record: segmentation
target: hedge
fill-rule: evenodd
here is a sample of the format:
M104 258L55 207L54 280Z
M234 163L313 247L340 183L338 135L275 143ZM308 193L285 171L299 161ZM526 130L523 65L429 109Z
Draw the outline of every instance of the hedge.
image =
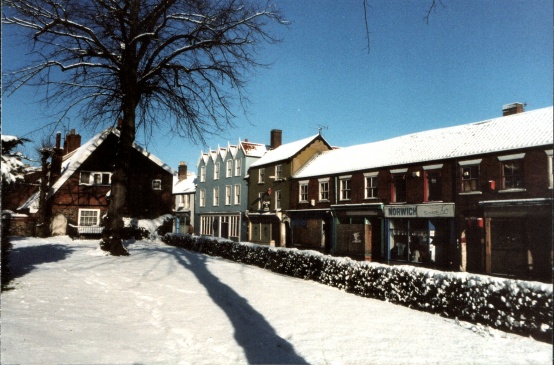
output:
M255 266L293 277L311 280L344 290L361 296L383 300L416 309L527 336L543 341L552 343L553 314L552 301L552 284L499 278L475 274L456 272L445 272L406 265L398 266L356 261L346 258L324 255L318 252L234 242L211 237L193 236L186 234L166 234L162 239L166 244L192 251Z

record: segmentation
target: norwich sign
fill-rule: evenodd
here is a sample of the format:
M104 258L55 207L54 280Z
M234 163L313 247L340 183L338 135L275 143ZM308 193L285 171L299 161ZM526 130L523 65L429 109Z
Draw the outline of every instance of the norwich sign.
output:
M384 214L386 218L417 218L440 217L454 217L454 204L417 204L415 205L389 205L384 207Z

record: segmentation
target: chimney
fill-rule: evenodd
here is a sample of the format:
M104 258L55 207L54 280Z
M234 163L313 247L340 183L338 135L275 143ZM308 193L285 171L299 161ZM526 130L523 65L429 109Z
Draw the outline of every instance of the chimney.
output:
M183 161L182 160L179 164L178 171L178 181L182 181L186 179L187 177L187 163Z
M503 112L503 116L506 116L520 113L524 112L524 104L520 103L510 103L512 104L507 104L503 105L502 112Z
M282 130L275 129L271 130L270 145L270 147L271 149L275 149L279 147L282 143Z
M61 132L57 132L56 135L56 142L55 147L56 149L60 149L61 145Z
M57 179L61 175L62 163L64 152L61 148L61 134L59 131L56 135L56 143L53 154L51 160L51 183Z
M64 154L67 154L77 149L81 146L81 137L79 134L75 134L75 129L71 129L70 134L66 135L66 137L64 145Z

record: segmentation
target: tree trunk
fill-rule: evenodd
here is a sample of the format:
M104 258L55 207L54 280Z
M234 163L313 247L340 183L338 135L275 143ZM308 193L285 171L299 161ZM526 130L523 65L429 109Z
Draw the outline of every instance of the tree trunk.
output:
M50 186L48 179L48 160L51 155L48 150L41 150L41 165L42 169L41 176L41 181L39 193L39 205L37 231L37 235L42 238L49 236L49 218L51 214L49 214L48 204L46 200L48 190ZM52 171L50 171L50 176L52 175Z
M130 26L128 38L132 41L124 47L122 66L119 76L122 90L122 108L123 116L112 178L111 192L107 218L100 245L103 250L108 251L114 256L129 255L128 251L123 245L122 231L124 227L123 218L126 212L127 190L130 167L132 148L135 137L135 126L136 110L140 97L139 88L137 84L138 64L136 49L136 44L133 40L138 33L138 18L140 1L131 1L129 10Z

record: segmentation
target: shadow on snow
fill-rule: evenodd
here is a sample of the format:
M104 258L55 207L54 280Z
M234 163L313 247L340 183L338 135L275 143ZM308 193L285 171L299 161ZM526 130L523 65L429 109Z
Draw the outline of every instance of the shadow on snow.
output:
M173 255L182 266L190 270L207 290L212 299L225 313L233 325L235 331L234 336L237 342L243 349L248 362L252 364L308 364L305 360L296 353L292 345L287 341L279 336L267 320L249 304L247 300L241 296L230 287L221 281L207 269L205 256L189 252L182 249L176 249Z
M35 269L37 265L64 260L73 250L65 245L59 244L46 244L38 246L18 247L11 250L10 253L10 260L9 264L10 272L9 280L21 277L29 273Z

